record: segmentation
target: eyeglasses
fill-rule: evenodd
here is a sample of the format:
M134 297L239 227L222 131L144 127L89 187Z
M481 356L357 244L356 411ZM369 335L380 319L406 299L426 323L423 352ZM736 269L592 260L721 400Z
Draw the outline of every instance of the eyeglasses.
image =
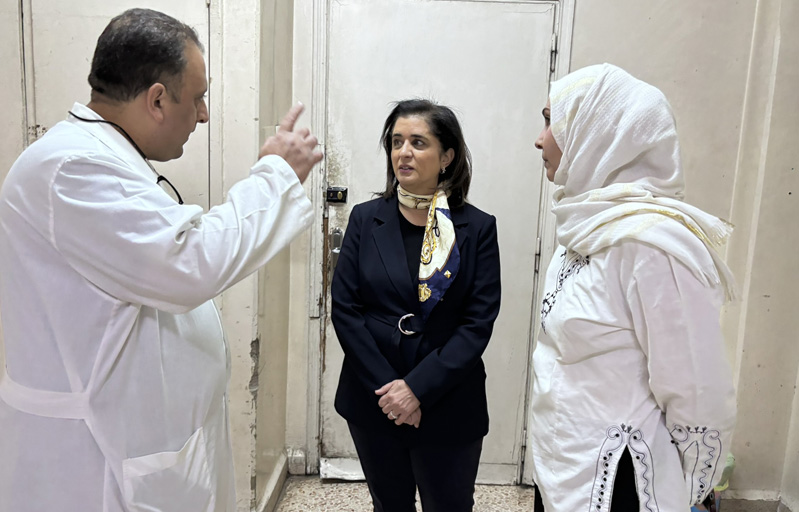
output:
M174 185L164 176L159 173L153 166L142 150L139 147L128 133L120 126L114 122L102 119L87 119L79 116L68 110L69 115L70 115L81 121L89 123L101 123L108 124L114 127L127 139L140 155L148 166L157 176L156 184L160 185L164 181L174 193L173 199L176 199L179 205L183 205L184 203L181 196Z

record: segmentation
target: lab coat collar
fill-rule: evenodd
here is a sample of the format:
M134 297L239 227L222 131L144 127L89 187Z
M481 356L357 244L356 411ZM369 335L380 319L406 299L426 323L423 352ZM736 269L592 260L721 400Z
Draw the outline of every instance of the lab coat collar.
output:
M86 123L69 114L66 120L89 133L116 155L144 175L149 178L154 176L154 172L148 165L135 148L125 137L110 124L102 123ZM86 119L100 120L104 118L87 106L76 102L71 108L71 112Z

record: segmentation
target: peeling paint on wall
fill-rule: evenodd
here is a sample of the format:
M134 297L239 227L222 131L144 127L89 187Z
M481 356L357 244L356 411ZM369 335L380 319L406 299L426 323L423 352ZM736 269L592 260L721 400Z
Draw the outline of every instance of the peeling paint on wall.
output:
M250 355L252 364L252 373L249 385L249 390L252 396L253 403L256 402L258 393L260 368L259 364L260 348L260 337L254 339L251 343Z
M48 128L40 124L36 124L36 125L28 127L28 136L29 144L34 142L44 135L47 132Z

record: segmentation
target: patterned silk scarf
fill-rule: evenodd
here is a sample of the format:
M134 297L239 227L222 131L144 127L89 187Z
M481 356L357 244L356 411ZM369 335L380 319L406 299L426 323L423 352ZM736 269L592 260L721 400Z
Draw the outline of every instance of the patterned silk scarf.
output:
M442 299L444 294L456 276L459 268L460 256L456 242L455 231L447 199L447 195L441 188L433 195L418 195L409 193L399 186L397 190L399 202L406 207L414 209L428 209L428 213L420 259L418 291L423 320L426 321L435 305Z

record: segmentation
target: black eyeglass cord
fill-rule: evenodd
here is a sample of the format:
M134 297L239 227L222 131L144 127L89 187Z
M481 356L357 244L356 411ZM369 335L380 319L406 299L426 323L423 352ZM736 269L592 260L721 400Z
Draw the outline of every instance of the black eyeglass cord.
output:
M120 126L116 123L103 119L89 119L78 116L71 111L68 111L69 115L83 122L92 123L101 123L110 125L117 129L130 143L144 160L148 166L157 176L156 184L160 184L163 180L174 192L180 205L184 204L181 196L172 183L164 176L157 172L150 162L148 158L128 133Z

